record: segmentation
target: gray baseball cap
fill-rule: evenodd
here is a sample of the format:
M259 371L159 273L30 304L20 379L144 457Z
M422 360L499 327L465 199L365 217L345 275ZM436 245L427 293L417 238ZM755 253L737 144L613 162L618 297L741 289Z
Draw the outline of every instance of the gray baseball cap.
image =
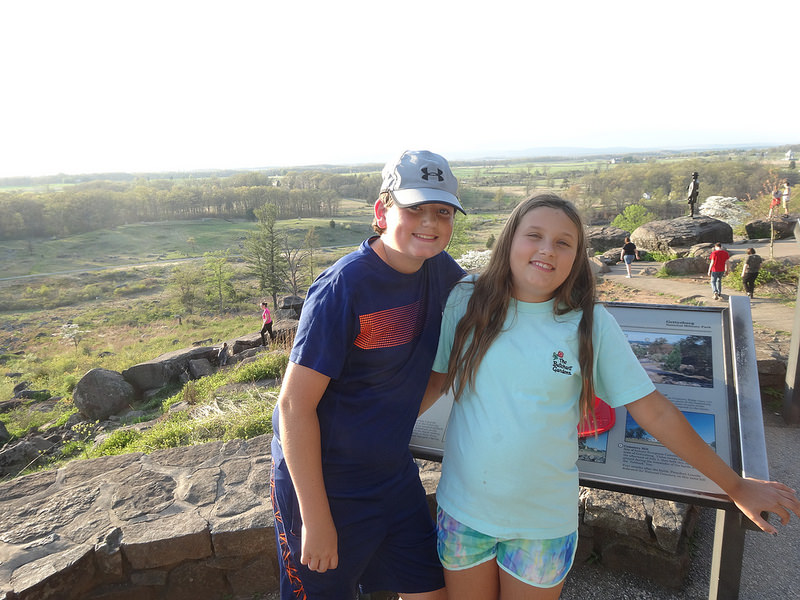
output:
M442 156L426 150L413 151L408 149L397 160L388 162L382 170L383 181L380 192L390 192L395 202L402 207L409 207L429 203L440 203L449 205L466 214L457 197L458 183L447 162Z

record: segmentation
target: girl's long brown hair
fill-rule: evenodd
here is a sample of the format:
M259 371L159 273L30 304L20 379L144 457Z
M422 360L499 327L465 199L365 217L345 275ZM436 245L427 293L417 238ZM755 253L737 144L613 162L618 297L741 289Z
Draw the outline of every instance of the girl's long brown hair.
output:
M574 264L567 278L554 294L554 316L562 315L575 310L582 310L582 315L579 324L579 363L583 382L580 400L580 415L594 420L593 351L592 333L595 298L594 278L590 266L583 223L575 207L569 202L554 194L540 194L521 202L512 212L495 244L488 265L474 283L474 290L464 315L457 325L443 390L453 388L455 399L459 399L467 386L474 386L477 371L488 349L501 332L513 295L510 253L513 238L522 219L528 212L536 208L545 207L561 210L575 224L578 234L578 243Z

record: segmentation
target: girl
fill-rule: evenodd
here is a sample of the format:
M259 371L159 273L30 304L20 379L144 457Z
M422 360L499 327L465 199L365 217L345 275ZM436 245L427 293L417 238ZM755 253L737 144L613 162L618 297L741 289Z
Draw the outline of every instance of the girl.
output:
M621 250L620 260L624 261L627 271L626 278L631 278L631 265L634 260L639 260L638 250L635 244L632 243L630 237L625 237L625 242Z
M577 426L583 414L591 417L595 393L613 406L625 405L633 418L671 450L718 484L749 518L770 534L777 531L759 515L761 511L774 511L785 525L793 512L800 517L800 503L792 490L780 483L743 479L725 464L694 431L678 409L654 388L613 317L594 300L594 280L590 269L581 219L572 205L555 195L540 195L517 205L500 235L485 272L476 279L463 280L450 294L443 318L439 348L423 404L423 411L445 390L452 389L456 399L448 423L441 480L437 491L439 549L449 596L460 599L557 599L573 560L577 542L578 512Z
M272 326L272 318L266 301L262 301L260 305L262 312L262 328L260 332L262 342L262 346L266 347L268 345L266 339L265 334L268 333L270 337L270 340L274 340L276 335L273 333Z

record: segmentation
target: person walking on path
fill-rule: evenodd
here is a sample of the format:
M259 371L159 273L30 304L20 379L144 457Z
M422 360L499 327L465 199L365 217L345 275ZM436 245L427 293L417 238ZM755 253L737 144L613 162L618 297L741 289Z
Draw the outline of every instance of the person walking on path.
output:
M730 257L729 253L723 249L721 242L716 242L713 250L710 255L710 263L708 273L711 279L711 285L715 300L722 299L722 277L729 271L728 260Z
M635 260L639 260L638 248L631 242L630 237L625 237L625 242L621 250L620 260L624 261L627 272L626 278L631 278L631 263Z
M762 262L762 257L757 254L755 249L751 247L747 249L747 256L743 262L742 277L742 282L746 293L752 300L754 293L755 282L759 273Z
M268 345L264 334L269 332L270 340L275 340L275 334L272 329L272 318L268 307L267 302L261 302L262 314L262 328L260 332L263 347Z

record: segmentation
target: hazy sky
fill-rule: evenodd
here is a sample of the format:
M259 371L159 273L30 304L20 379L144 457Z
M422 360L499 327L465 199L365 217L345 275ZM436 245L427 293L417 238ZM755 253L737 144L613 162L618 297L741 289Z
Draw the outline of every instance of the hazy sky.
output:
M800 142L798 44L794 34L800 13L799 3L767 0L749 3L710 0L665 2L574 0L570 2L503 0L307 1L15 0L0 3L0 176L111 171L182 170L385 161L407 148L426 148L456 159L545 146L689 147L698 145L752 143L783 144Z

